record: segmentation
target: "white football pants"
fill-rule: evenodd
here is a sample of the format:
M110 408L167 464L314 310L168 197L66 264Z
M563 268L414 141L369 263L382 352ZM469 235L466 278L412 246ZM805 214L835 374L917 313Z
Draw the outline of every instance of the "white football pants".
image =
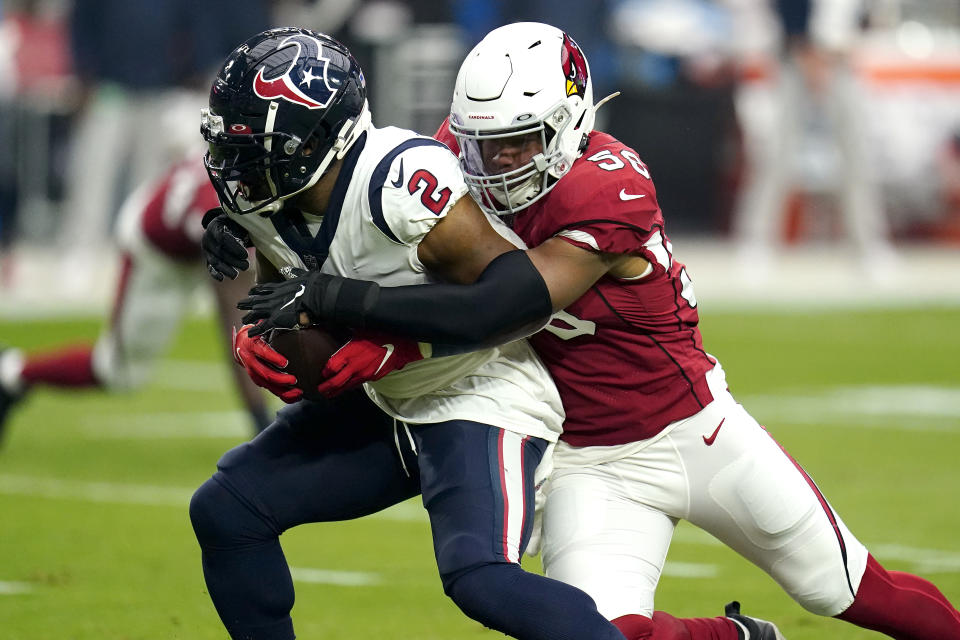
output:
M555 456L556 469L545 487L542 559L547 576L578 586L594 598L600 611L610 620L628 614L653 615L655 591L677 521L682 518L708 532L772 576L792 598L812 613L833 617L851 605L866 566L867 550L850 532L808 476L725 389L719 364L714 372L714 402L690 418L679 421L638 449L638 444L576 449L560 443ZM617 458L617 449L628 454Z
M200 284L208 277L201 265L195 262L178 262L147 246L141 246L124 253L117 293L110 322L104 327L94 347L92 366L98 380L111 391L127 391L139 388L147 382L161 356L167 352Z

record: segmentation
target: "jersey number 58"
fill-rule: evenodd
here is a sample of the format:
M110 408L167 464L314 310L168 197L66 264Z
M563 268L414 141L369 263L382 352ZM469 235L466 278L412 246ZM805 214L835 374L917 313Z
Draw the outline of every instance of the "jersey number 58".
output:
M602 150L586 158L589 161L595 162L599 168L609 171L613 171L621 169L625 167L624 162L609 150ZM637 155L629 149L623 149L619 152L619 156L626 160L637 173L650 180L649 171Z

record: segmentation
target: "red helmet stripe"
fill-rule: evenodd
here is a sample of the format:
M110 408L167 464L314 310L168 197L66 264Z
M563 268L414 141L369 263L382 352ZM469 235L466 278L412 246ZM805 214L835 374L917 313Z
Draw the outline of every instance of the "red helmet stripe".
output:
M282 98L292 102L306 106L308 108L323 108L324 105L309 98L292 87L287 74L272 80L265 80L263 76L264 70L262 67L258 72L254 80L254 91L260 97L269 100L277 98Z

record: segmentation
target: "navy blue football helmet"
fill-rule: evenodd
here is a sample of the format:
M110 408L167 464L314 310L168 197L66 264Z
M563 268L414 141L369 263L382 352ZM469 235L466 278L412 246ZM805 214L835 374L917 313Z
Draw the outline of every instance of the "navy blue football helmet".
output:
M205 159L206 168L223 206L236 213L256 212L266 216L279 209L278 203L313 186L328 171L334 160L343 156L370 123L364 76L358 64L346 47L327 35L301 28L278 28L263 32L249 39L233 51L222 66L211 88L208 108L201 111L201 132L209 146Z

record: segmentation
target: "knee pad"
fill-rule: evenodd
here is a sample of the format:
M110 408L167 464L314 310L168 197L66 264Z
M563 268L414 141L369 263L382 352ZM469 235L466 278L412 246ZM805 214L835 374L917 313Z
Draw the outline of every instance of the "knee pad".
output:
M445 593L450 597L453 583L466 574L483 567L498 564L492 561L492 553L484 553L480 551L486 548L481 539L473 535L463 534L446 538L435 551L438 568Z
M511 591L510 585L515 579L519 579L523 571L519 565L504 563L494 563L475 566L458 572L452 575L441 575L445 593L465 614L474 619L482 622L489 616L491 607L499 606L497 594L505 594Z
M225 486L224 482L217 478L217 474L206 481L194 494L190 503L189 512L194 531L201 547L210 546L223 547L253 544L279 536L279 532L251 505Z
M818 526L805 530L801 545L795 545L785 550L771 568L770 574L798 604L811 613L823 616L835 616L848 608L853 601L866 567L867 550L849 531L835 513L836 527L827 526L825 517L820 515Z
M820 557L801 564L786 572L779 571L783 566L776 566L772 574L790 596L808 612L823 616L834 616L848 608L854 599L854 594L843 568L842 561ZM787 557L785 564L797 564Z
M526 572L516 563L489 563L475 566L463 572L451 582L447 592L456 605L469 617L490 628L516 638L550 638L554 640L579 640L585 638L604 640L623 639L622 634L597 611L594 601L585 593L564 583Z

